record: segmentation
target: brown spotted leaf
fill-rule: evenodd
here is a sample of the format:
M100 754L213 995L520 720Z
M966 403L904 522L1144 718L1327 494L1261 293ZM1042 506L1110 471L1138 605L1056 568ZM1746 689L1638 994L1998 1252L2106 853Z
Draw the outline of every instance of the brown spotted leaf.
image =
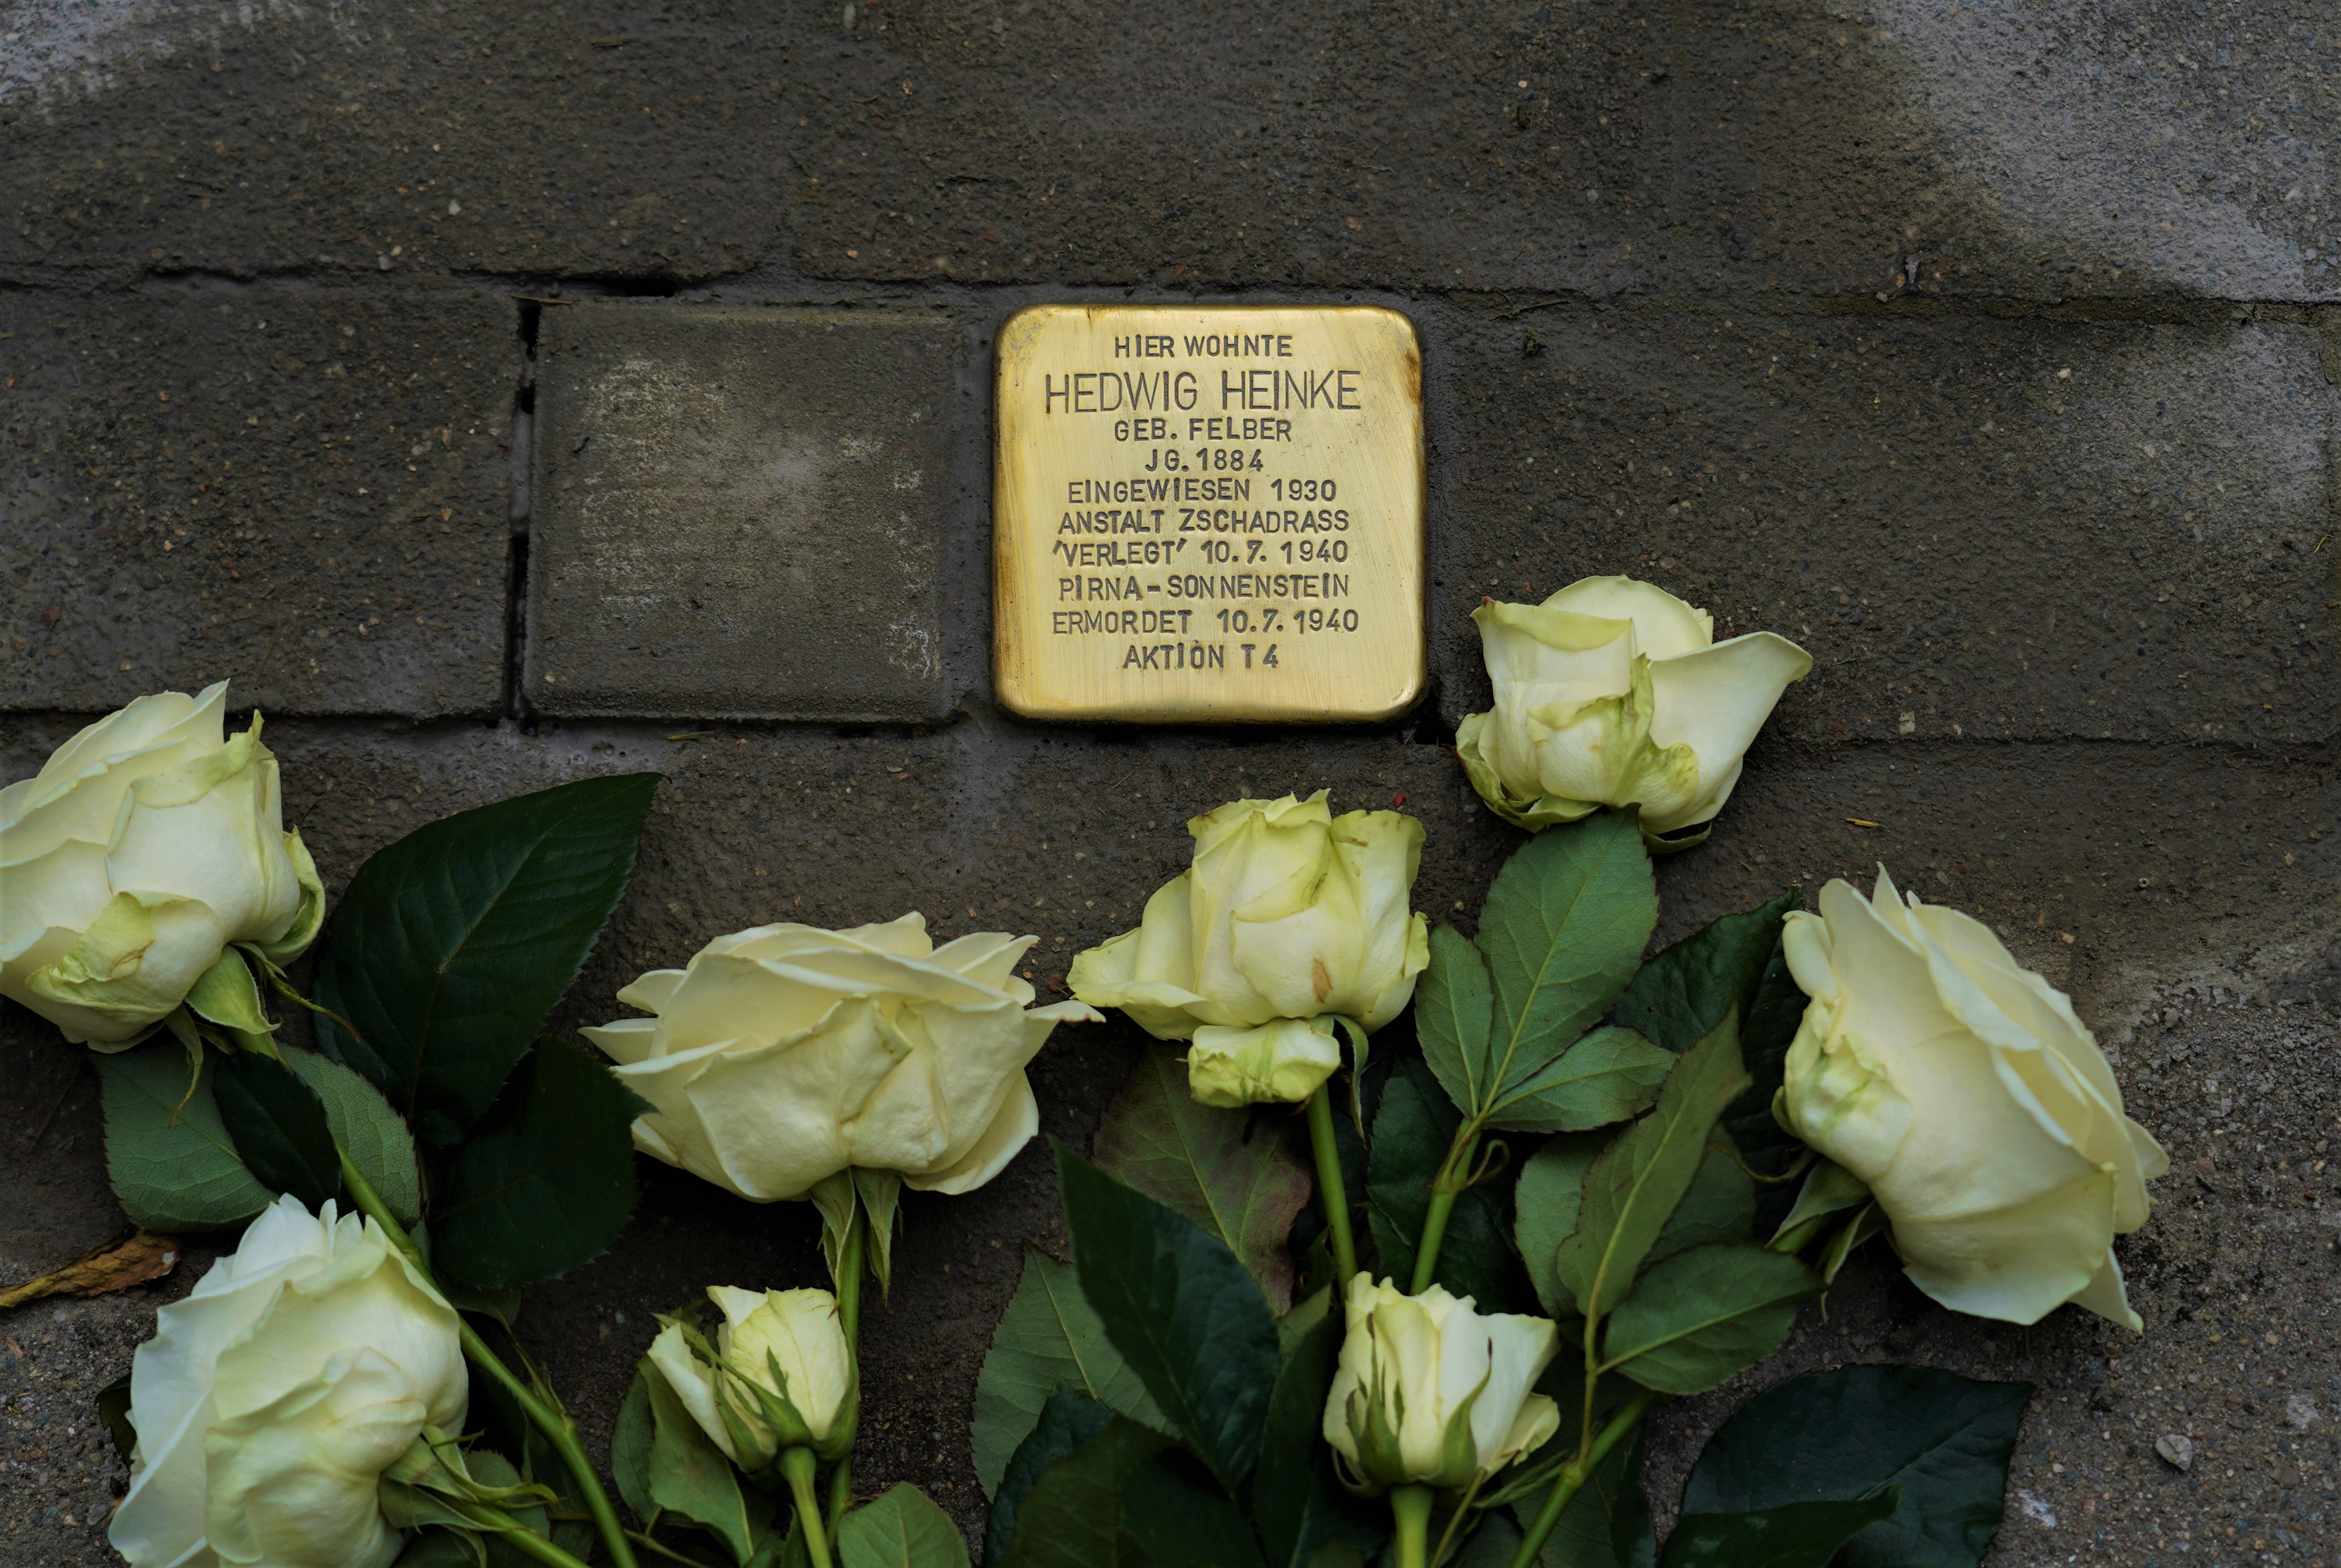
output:
M1177 1047L1158 1043L1149 1047L1103 1119L1093 1146L1097 1163L1119 1180L1190 1219L1241 1258L1279 1315L1290 1307L1295 1275L1287 1242L1296 1217L1314 1191L1310 1170L1296 1143L1300 1123L1284 1107L1245 1112L1202 1107L1193 1099Z

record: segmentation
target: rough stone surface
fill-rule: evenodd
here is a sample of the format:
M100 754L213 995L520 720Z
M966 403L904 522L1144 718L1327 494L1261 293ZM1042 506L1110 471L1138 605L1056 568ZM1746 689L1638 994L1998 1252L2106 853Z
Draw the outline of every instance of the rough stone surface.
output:
M540 330L526 692L541 711L565 716L707 716L852 720L935 719L947 707L940 610L951 449L952 323L939 313L587 307L549 310Z
M508 303L465 286L401 293L318 290L265 294L171 288L128 295L0 294L0 710L107 710L146 691L234 678L239 698L276 712L383 713L416 717L497 710L504 680L509 512L505 477L520 344Z
M80 5L38 0L11 8L0 71L0 122L14 153L0 174L0 275L192 273L249 276L465 271L537 276L614 273L722 276L752 266L773 234L784 170L776 144L783 31L758 25L763 8L709 6L640 16L614 5L581 8L543 35L523 12L399 0L390 5L169 8L133 0Z
M1718 307L1575 305L1523 313L1482 304L1443 324L1444 430L1456 447L1435 478L1449 525L1435 536L1433 650L1448 719L1487 704L1473 608L1483 595L1534 601L1584 571L1630 571L1718 611L1718 636L1768 628L1806 645L1818 666L1786 705L1784 721L1839 735L2327 741L2341 716L2341 677L2331 630L2336 479L2327 452L2341 406L2316 325L2292 319L2092 320L2076 313L1988 320L1929 311L1778 314Z
M22 0L0 34L0 781L128 696L224 676L269 711L287 803L336 893L369 853L438 814L601 770L665 772L633 888L554 1024L603 1022L625 981L753 921L852 923L921 908L940 932L1035 931L1032 983L1052 999L1074 952L1126 928L1187 855L1182 819L1227 798L1331 787L1337 807L1404 803L1430 832L1417 907L1468 923L1516 839L1469 796L1445 741L1484 695L1468 611L1595 572L1631 571L1813 650L1708 845L1661 862L1662 942L1778 890L1873 869L1987 920L2099 1030L2138 1114L2175 1156L2148 1226L2120 1245L2146 1336L2063 1311L2027 1332L1941 1312L1871 1247L1761 1374L1661 1415L1645 1478L1664 1517L1699 1441L1758 1381L1837 1361L1904 1358L2037 1383L1991 1568L2331 1563L2341 1551L2341 1212L2334 1054L2341 1043L2334 423L2341 336L2329 146L2341 101L2329 17L2258 1L2134 6L1345 5L1133 11L1045 4L458 7L418 1L247 8ZM1390 303L1425 343L1436 698L1401 725L1318 733L1025 726L988 689L990 341L1000 322L1039 299L1225 298ZM683 317L921 322L900 361L859 349L731 417L819 405L919 440L921 562L882 558L860 598L918 605L937 664L852 721L726 722L766 707L698 695L646 720L562 718L539 673L552 593L515 591L508 540L555 561L567 484L613 454L563 443L561 369L582 304L655 341ZM1026 1241L1063 1245L1047 1159L1035 1148L976 1195L911 1196L892 1301L869 1313L860 1484L920 1483L971 1528L981 1513L965 1436L976 1373ZM228 1237L207 1237L163 1282L0 1315L0 1565L94 1567L122 1469L89 1404ZM639 1218L608 1256L527 1298L523 1327L600 1444L657 1312L712 1283L798 1286L822 1277L808 1208L750 1206L646 1160ZM115 1233L94 1073L31 1014L0 1005L0 1285L53 1268ZM1121 1021L1061 1031L1034 1068L1046 1132L1085 1140L1141 1043ZM722 651L738 686L839 689L811 650L872 647L876 614ZM712 459L737 497L739 443L683 420L626 476L630 490ZM647 679L605 616L579 677ZM2165 1434L2194 1444L2186 1473L2155 1456Z
M1226 14L1210 5L1147 15L1053 5L875 5L785 12L722 2L645 13L609 3L573 7L541 35L523 14L429 3L185 11L109 0L19 6L0 66L0 121L19 154L0 173L0 271L284 273L453 269L525 276L730 278L789 252L808 274L858 279L1564 289L1596 293L1693 289L2332 300L2341 226L2327 165L2341 99L2314 13L2259 4L2007 10L1933 5L1509 4L1467 11L1416 1Z

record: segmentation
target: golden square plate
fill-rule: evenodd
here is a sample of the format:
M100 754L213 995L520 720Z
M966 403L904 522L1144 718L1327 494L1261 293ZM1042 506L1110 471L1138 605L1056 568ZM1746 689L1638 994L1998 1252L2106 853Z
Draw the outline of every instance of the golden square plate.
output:
M1410 322L1389 309L1343 306L1041 306L1019 312L999 334L995 478L995 661L999 691L1010 708L1032 719L1173 722L1334 722L1386 720L1412 706L1425 685L1425 490L1419 345Z

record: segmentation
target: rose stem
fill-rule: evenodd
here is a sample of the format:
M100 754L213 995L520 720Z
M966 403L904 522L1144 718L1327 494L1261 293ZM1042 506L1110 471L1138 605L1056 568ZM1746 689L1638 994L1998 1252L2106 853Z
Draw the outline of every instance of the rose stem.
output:
M792 1491L798 1514L799 1525L812 1568L832 1568L832 1553L812 1484L817 1460L811 1448L792 1447L783 1450L780 1465Z
M1479 1141L1479 1123L1467 1120L1458 1131L1457 1136L1430 1186L1430 1196L1423 1226L1409 1295L1420 1295L1433 1284L1439 1248L1454 1203L1468 1183L1470 1166Z
M1534 1568L1541 1550L1567 1507L1599 1463L1625 1438L1661 1397L1654 1391L1640 1389L1617 1412L1599 1434L1556 1477L1551 1491L1509 1562L1509 1568Z
M547 1405L503 1363L459 1311L457 1315L461 1342L468 1360L504 1387L527 1417L544 1434L571 1472L617 1568L638 1568L637 1561L621 1523L567 1415ZM359 1209L380 1225L390 1240L424 1277L437 1285L415 1245L337 1141L344 1183Z
M1307 1103L1307 1118L1321 1198L1324 1205L1337 1275L1333 1305L1338 1312L1346 1295L1349 1281L1359 1272L1347 1197L1336 1145L1328 1080L1314 1091Z
M860 1299L869 1218L857 1189L852 1215L841 1252L841 1266L836 1282L841 1324L847 1345L858 1419L859 1379L858 1333ZM850 1444L847 1453L838 1461L831 1474L828 1528L832 1533L852 1503L852 1455Z
M1435 1495L1431 1487L1422 1484L1408 1484L1394 1488L1389 1495L1396 1526L1395 1556L1396 1568L1428 1568L1428 1533Z
M1437 1568L1443 1562L1459 1527L1470 1511L1473 1503L1488 1477L1488 1471L1477 1472L1450 1514L1449 1521L1430 1553L1429 1568Z
M501 1512L483 1507L479 1511L503 1521L502 1524L493 1526L503 1540L520 1552L554 1568L588 1568L584 1563Z

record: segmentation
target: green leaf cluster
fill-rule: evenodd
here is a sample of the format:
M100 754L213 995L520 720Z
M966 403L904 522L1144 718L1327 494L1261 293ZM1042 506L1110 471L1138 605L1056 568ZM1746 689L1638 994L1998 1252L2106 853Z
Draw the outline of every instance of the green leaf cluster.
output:
M266 1057L197 1054L193 1062L166 1044L95 1057L101 1077L110 1180L129 1217L145 1230L169 1234L239 1226L305 1176L297 1167L284 1182L264 1181L238 1145L248 1131L267 1141L282 1136L267 1126L231 1127L218 1096L226 1067L250 1061L281 1075L287 1066L314 1097L329 1136L324 1157L338 1141L401 1223L411 1226L421 1218L423 1188L413 1140L404 1125L374 1087L351 1069L312 1052L280 1047L283 1067ZM293 1135L317 1158L314 1124L298 1125L303 1110L288 1086L273 1077L262 1080L279 1113L296 1119ZM230 1090L237 1116L265 1115ZM326 1196L341 1185L337 1166ZM312 1189L304 1191L304 1201L319 1201Z
M261 1008L255 966L284 994L298 997L265 955L232 950L204 977L173 1027L188 1054L156 1046L104 1058L110 1175L128 1213L148 1229L203 1229L238 1224L285 1192L314 1208L343 1189L342 1152L403 1226L421 1224L429 1190L435 1268L458 1297L509 1321L513 1304L495 1294L570 1271L605 1250L624 1224L635 1196L630 1124L645 1108L594 1057L534 1034L583 963L627 882L656 774L592 779L456 814L412 832L362 866L326 928L316 974L319 1055L279 1046ZM435 1156L428 1182L417 1156L417 1134Z
M1672 1058L1644 1037L1620 1026L1586 1034L1625 990L1657 921L1658 901L1647 851L1630 816L1605 813L1566 831L1534 837L1499 873L1481 914L1477 942L1444 925L1432 934L1430 963L1417 991L1417 1028L1424 1059L1463 1116L1477 1128L1540 1132L1576 1131L1617 1122L1651 1104Z
M1362 1564L1381 1538L1337 1484L1320 1431L1342 1325L1320 1292L1278 1323L1261 1286L1221 1235L1059 1145L1057 1164L1075 1252L1071 1270L1035 1252L979 1386L978 1452L992 1497L985 1554L987 1564L1241 1568ZM1012 1430L1015 1444L995 1473L987 1464ZM1077 1282L1080 1306L1070 1310L1054 1294ZM1143 1405L1124 1382L1132 1376L1143 1392Z

